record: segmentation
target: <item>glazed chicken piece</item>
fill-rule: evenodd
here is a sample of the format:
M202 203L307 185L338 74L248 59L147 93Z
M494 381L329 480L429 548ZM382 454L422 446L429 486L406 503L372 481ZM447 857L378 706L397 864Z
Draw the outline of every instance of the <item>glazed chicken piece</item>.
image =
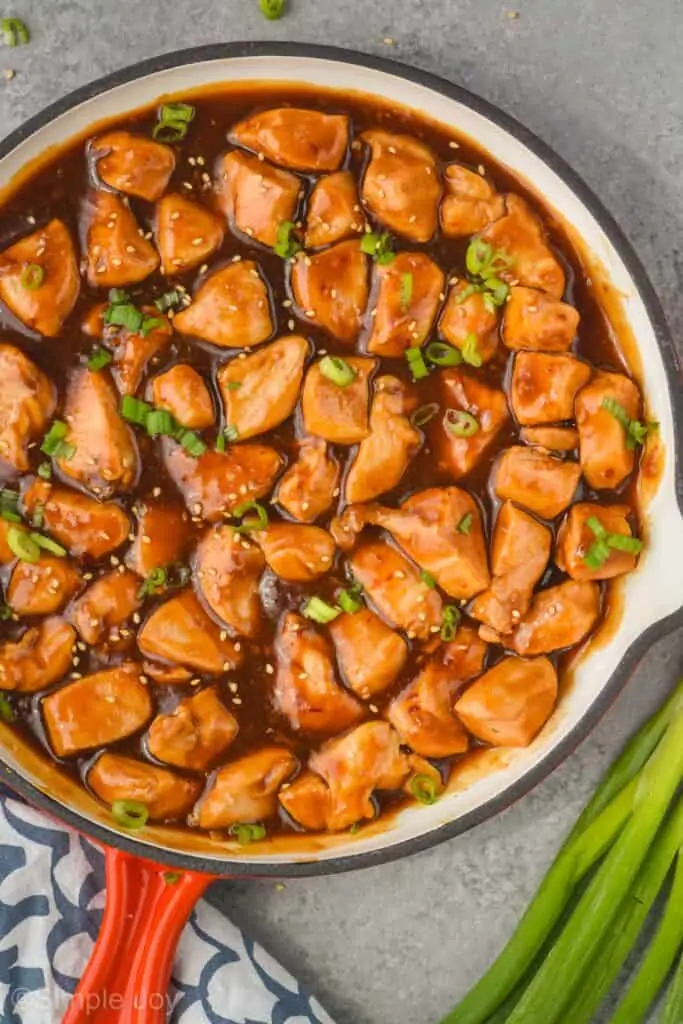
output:
M257 636L261 627L262 619L259 585L261 576L265 567L265 560L259 548L228 525L222 525L206 533L196 548L195 561L195 581L200 596L214 615L223 623L240 635L251 637Z
M35 563L18 561L12 571L7 588L7 602L15 613L20 616L37 615L49 615L59 612L66 604L81 585L81 573L67 558L45 556Z
M201 782L188 779L163 768L122 755L105 752L97 760L88 773L87 779L89 787L106 804L111 805L118 800L128 800L143 804L148 810L149 820L156 821L172 820L184 818L201 792Z
M477 596L470 610L472 616L497 632L503 634L512 632L529 608L534 588L542 576L549 560L552 540L550 531L532 516L507 501L501 507L495 525L491 550L491 565L492 579L489 588Z
M305 437L298 443L296 460L291 464L281 479L278 488L276 498L279 505L291 516L301 522L312 522L329 510L334 500L340 473L339 463L327 452L327 444L323 439L315 437Z
M510 291L504 310L502 336L505 346L512 350L530 350L552 352L565 352L569 350L576 335L580 319L578 311L572 306L548 295L534 288L514 286Z
M527 660L510 656L504 658L472 684L455 704L455 711L468 730L479 739L495 747L523 747L529 745L552 714L556 702L558 689L556 671L549 659L542 657Z
M536 594L527 613L521 620L511 639L505 641L506 645L521 655L533 656L571 647L583 640L593 628L600 617L601 609L600 586L595 582L570 580L541 591Z
M72 627L59 618L47 618L38 626L27 629L18 641L3 643L0 647L0 690L31 693L44 689L61 679L72 667L73 648L76 640L76 634Z
M458 369L440 371L438 379L441 413L430 422L428 434L439 468L459 479L471 472L485 455L509 420L508 404L504 391L484 385L474 372L464 372ZM464 425L460 413L467 414ZM468 436L462 436L467 428Z
M306 828L320 828L320 821L324 821L323 827L331 831L347 828L363 819L373 819L376 815L376 808L372 798L375 790L399 790L410 773L409 758L401 752L398 736L388 723L376 721L362 724L344 736L327 741L309 760L310 769L323 779L327 792L319 784L311 786L308 772L280 794L280 803L292 817Z
M152 716L153 708L148 689L140 680L141 666L133 662L124 662L119 666L89 675L61 687L44 698L42 702L42 709L49 741L57 757L66 757L118 741L142 729Z
M91 191L84 207L84 218L87 264L87 281L94 288L120 288L143 281L158 268L160 260L156 249L141 233L134 215L125 201L114 193L106 191Z
M444 234L449 237L467 237L478 232L505 214L505 203L503 198L484 176L458 164L451 164L446 167L444 174L445 193L441 203L440 213L441 225Z
M45 337L53 337L59 334L63 324L75 306L80 290L79 270L76 252L70 233L62 221L54 219L45 226L22 238L0 253L0 298L15 316L30 329Z
M335 243L360 232L363 226L363 219L355 183L352 173L347 170L321 177L312 189L307 206L305 241L306 248L316 248Z
M375 283L372 302L373 314L367 346L368 352L381 356L392 357L401 357L408 347L420 347L428 337L434 322L444 289L445 274L426 254L419 252L400 252L390 264L375 266Z
M98 178L112 189L153 203L163 195L175 167L175 157L172 148L144 136L122 131L113 131L94 138L87 149Z
M368 608L361 608L358 612L351 614L342 614L330 623L329 628L335 646L338 664L345 683L363 700L368 700L388 687L397 679L404 667L408 656L406 641Z
M342 519L351 522L355 519L384 528L415 563L434 577L440 587L454 599L467 600L487 587L490 581L487 563L486 545L479 507L469 493L456 487L427 489L413 494L395 510L378 505L350 506Z
M134 540L126 555L126 563L131 570L142 577L147 577L156 569L183 561L192 542L188 513L178 504L137 504L135 511L137 521Z
M247 444L231 447L225 453L209 450L197 458L190 455L179 445L167 440L164 446L164 460L167 471L181 493L188 509L194 517L200 516L208 522L219 522L225 514L247 501L257 499L269 493L281 466L281 457L275 449L257 444Z
M553 452L572 452L578 449L579 441L578 431L573 428L548 426L550 427L525 427L520 430L520 440L529 445L540 447Z
M284 222L293 222L296 218L296 213L302 188L302 181L293 174L275 167L256 157L234 150L225 156L222 163L221 179L217 194L219 206L232 225L239 231L269 247L274 247L277 241L279 226Z
M28 519L32 520L39 510L42 514L41 528L77 557L85 556L97 560L114 551L124 543L130 531L129 517L124 509L114 502L101 502L65 487L36 478L23 495L23 508Z
M38 367L13 345L0 343L0 465L7 464L17 471L24 472L29 468L27 450L29 443L43 434L56 406L55 390L53 385Z
M488 307L481 292L467 293L468 283L460 279L449 291L439 323L440 337L461 351L469 343L472 335L476 340L476 351L482 362L487 363L498 350L498 319L495 310Z
M203 264L222 246L224 235L224 227L220 217L208 208L190 200L178 193L169 193L158 203L156 215L156 241L161 260L162 273L170 277L182 274Z
M169 346L173 335L173 329L165 317L161 317L155 307L143 307L146 316L153 317L158 324L145 334L135 332L124 329L112 340L114 359L111 369L117 386L122 394L135 394L139 388L148 365L152 358Z
M306 359L310 352L310 343L303 336L291 335L279 339L245 358L234 358L219 369L217 377L225 412L225 422L236 429L241 440L252 437L275 428L290 416L297 404Z
M429 148L410 135L395 134L380 130L371 130L363 133L361 137L370 147L371 155L362 183L362 199L370 210L389 230L417 242L428 242L436 230L441 189L435 157Z
M422 433L411 425L409 415L417 403L404 383L395 377L383 376L375 381L375 391L370 414L370 433L361 442L354 460L347 475L345 490L347 503L366 502L391 489L399 483L411 460L422 444Z
M184 685L192 680L193 673L181 666L175 665L166 665L156 662L145 660L143 663L144 674L156 683L160 685Z
M353 577L363 588L379 613L393 627L405 631L409 638L427 639L431 633L439 631L442 622L443 604L438 592L422 580L418 571L399 551L384 541L375 541L364 544L354 551L349 560Z
M68 383L63 417L69 428L64 441L75 449L69 458L60 457L55 460L61 472L71 479L75 480L100 498L107 498L113 494L130 490L137 481L140 467L138 449L131 429L119 414L119 399L109 379L104 373L79 368L72 375Z
M271 337L273 326L268 289L256 263L250 260L242 260L228 264L210 275L199 287L190 306L177 313L174 319L174 328L181 333L196 337L223 348L249 348L259 344Z
M158 715L153 721L148 732L146 744L149 751L157 760L191 771L206 771L219 756L223 755L237 735L239 727L235 718L219 699L215 687L209 687L181 701L171 713Z
M633 534L629 522L633 510L627 505L614 505L606 506L585 502L573 505L563 521L558 532L555 551L555 563L574 580L605 580L633 571L637 562L636 554L609 548L609 554L601 566L593 569L583 558L597 539L596 535L586 523L594 517L608 533L630 538Z
M491 245L495 251L501 251L512 260L512 264L497 275L507 281L543 291L557 299L562 297L565 287L565 273L547 241L541 221L524 199L514 194L506 194L505 199L506 213L487 227L478 237Z
M362 318L368 303L368 258L361 250L356 240L343 241L311 255L297 258L292 267L291 276L291 286L293 295L300 314L307 322L322 328L341 341L352 343L358 338L362 324Z
M201 429L211 426L215 419L214 407L209 389L202 375L189 364L179 363L153 379L151 383L151 401L156 407L168 410L181 425L190 429Z
M233 670L242 662L241 646L226 636L204 611L192 590L184 590L156 607L143 624L138 634L138 647L145 657L173 664L180 664L197 672L212 675L219 675Z
M595 489L610 489L618 487L633 471L635 463L635 447L629 444L628 434L618 419L602 405L606 401L616 401L630 419L635 419L639 416L641 404L639 391L634 382L624 375L599 371L590 383L578 394L575 404L575 415L580 441L580 458L582 470L588 484Z
M308 433L336 444L351 445L362 441L369 433L368 411L369 403L369 379L376 365L376 360L362 357L349 357L344 361L356 374L355 379L347 386L340 386L323 374L320 361L311 364L306 374L302 395L302 411L305 428Z
M230 763L217 771L195 813L196 823L203 829L227 829L234 824L265 821L277 813L277 795L280 788L299 768L298 758L285 747L272 745L266 747Z
M469 748L469 738L460 721L453 712L454 697L464 683L482 671L486 647L470 627L461 627L453 641L440 648L423 666L416 677L389 705L386 716L398 733L402 742L418 754L430 758L442 758L462 753Z
M113 571L98 578L88 586L87 590L74 601L70 610L70 618L83 640L90 645L95 645L111 639L115 640L119 639L118 628L126 623L142 604L137 595L140 587L140 580L134 573L127 571Z
M518 422L523 425L552 423L573 418L575 395L588 381L593 373L591 367L573 356L562 354L547 354L536 352L521 352L515 356L510 389L510 400L514 414Z
M503 500L510 500L546 519L553 519L566 509L573 499L581 476L581 468L577 463L556 458L539 449L513 446L504 451L493 470L493 484L496 495Z
M277 164L295 170L317 172L336 171L342 163L348 146L349 120L346 115L330 115L320 111L288 107L268 110L252 115L236 125L229 134L230 141L260 154Z
M275 643L276 670L272 698L274 709L286 717L292 730L296 732L333 734L345 729L362 717L363 711L358 701L336 681L334 655L331 644L303 617L290 611L282 617Z
M317 526L296 524L284 522L273 522L265 528L252 534L255 543L259 545L271 570L282 579L292 582L309 582L330 571L334 562L335 546L333 539L327 531Z

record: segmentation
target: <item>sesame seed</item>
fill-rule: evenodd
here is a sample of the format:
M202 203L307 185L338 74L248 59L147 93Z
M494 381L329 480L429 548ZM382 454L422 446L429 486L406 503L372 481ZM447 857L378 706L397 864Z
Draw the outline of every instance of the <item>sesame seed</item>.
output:
M275 672L273 664L267 663L265 666L265 670L267 674L271 675Z
M241 705L243 702L241 698L237 697L233 697L231 702L235 705Z
M450 140L452 141L449 141L449 147L453 149L458 149L460 148L460 144L454 140Z

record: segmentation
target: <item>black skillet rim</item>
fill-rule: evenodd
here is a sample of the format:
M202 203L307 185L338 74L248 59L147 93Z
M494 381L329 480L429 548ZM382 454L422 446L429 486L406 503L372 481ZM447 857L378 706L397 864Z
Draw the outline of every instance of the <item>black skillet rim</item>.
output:
M0 142L0 159L47 124L84 102L111 89L149 75L188 64L203 63L219 59L254 57L289 57L314 58L369 68L415 83L464 104L502 128L541 158L571 189L598 222L630 273L653 325L664 364L674 425L675 489L679 510L683 516L683 468L679 456L683 449L683 380L674 343L657 295L633 247L607 209L577 173L546 143L508 114L460 86L431 73L393 60L343 48L304 43L244 41L198 46L149 58L110 74L72 92L42 110ZM683 623L683 607L649 627L635 639L600 694L569 734L516 782L454 822L445 823L420 836L390 844L380 850L307 861L251 862L227 858L221 859L157 848L133 837L110 830L67 807L29 782L0 759L0 780L32 804L101 843L145 859L178 868L227 877L290 877L323 875L380 865L427 849L463 833L503 811L535 787L569 756L609 709L651 644Z

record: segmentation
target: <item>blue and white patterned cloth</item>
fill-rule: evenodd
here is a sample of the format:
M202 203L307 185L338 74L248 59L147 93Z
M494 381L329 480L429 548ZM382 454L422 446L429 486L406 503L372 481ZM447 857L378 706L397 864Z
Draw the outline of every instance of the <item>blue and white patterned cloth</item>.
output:
M4 1024L56 1024L63 1016L91 950L100 924L104 902L104 862L102 852L91 843L24 804L0 787L0 1021ZM183 933L174 966L170 999L174 1024L334 1024L329 1016L276 961L208 903L200 901Z

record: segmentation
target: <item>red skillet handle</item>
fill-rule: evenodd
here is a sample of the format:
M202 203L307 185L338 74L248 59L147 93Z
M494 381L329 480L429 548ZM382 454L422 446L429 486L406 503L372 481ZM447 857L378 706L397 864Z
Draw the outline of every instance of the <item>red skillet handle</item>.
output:
M102 924L93 953L63 1020L63 1024L165 1024L169 1013L168 988L175 949L182 930L196 902L213 880L213 876L189 872L173 874L160 865L108 848L105 852L107 897Z

